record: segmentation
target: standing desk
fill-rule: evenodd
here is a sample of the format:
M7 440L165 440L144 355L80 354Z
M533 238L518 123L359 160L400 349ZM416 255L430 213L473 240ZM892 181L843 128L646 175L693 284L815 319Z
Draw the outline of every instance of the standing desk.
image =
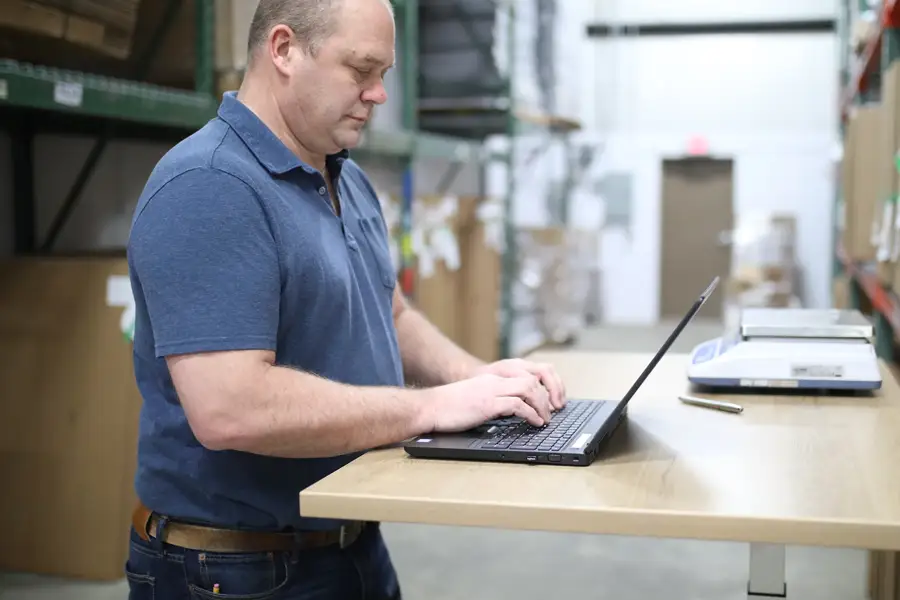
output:
M629 405L629 416L590 467L511 464L414 459L397 447L372 451L300 493L300 511L304 516L394 522L750 542L749 597L786 595L785 545L850 547L870 550L870 592L875 600L898 598L897 558L900 536L900 386L884 365L884 387L873 397L738 395L726 397L745 406L741 415L684 405L676 397L689 389L685 374L688 355L674 354L663 358ZM653 355L556 351L535 353L529 359L552 363L564 379L569 398L617 399L623 395Z

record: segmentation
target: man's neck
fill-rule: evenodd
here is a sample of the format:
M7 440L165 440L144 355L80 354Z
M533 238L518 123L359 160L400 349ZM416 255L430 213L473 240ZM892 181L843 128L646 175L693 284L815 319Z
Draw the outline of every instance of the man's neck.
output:
M309 150L294 136L283 117L281 112L269 87L264 81L258 80L249 82L249 72L237 94L237 99L250 109L279 139L293 153L301 160L325 174L326 170L326 159L325 155L313 153Z

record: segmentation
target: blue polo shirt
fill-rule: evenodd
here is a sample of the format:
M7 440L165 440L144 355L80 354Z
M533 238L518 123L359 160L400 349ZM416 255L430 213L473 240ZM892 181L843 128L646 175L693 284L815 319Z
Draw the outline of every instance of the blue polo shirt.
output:
M143 403L140 417L136 492L145 505L161 514L196 522L255 529L316 529L336 527L338 522L299 518L298 492L352 460L356 455L319 459L282 459L234 451L209 451L192 434L163 357L174 354L251 349L274 350L277 363L349 384L403 386L403 374L390 302L396 281L380 206L370 182L346 152L328 157L327 164L339 195L341 215L334 213L323 175L297 158L232 92L224 97L216 118L168 152L154 168L136 207L128 248L130 274L136 305L134 368Z

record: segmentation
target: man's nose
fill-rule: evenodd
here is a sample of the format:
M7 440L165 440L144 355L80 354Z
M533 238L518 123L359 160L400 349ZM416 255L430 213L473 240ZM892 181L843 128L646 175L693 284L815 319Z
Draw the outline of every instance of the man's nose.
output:
M363 94L363 101L370 102L380 105L385 103L387 99L387 92L383 82L379 82L366 90Z

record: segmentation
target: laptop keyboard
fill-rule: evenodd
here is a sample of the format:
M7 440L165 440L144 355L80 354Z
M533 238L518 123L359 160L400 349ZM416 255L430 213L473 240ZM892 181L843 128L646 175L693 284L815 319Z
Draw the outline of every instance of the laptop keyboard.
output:
M548 451L558 451L564 448L581 426L594 415L603 403L596 401L585 401L573 400L568 402L563 409L552 414L550 422L542 427L535 427L518 417L495 420L488 423L489 427L487 431L490 436L474 441L470 447L484 449L498 449Z

